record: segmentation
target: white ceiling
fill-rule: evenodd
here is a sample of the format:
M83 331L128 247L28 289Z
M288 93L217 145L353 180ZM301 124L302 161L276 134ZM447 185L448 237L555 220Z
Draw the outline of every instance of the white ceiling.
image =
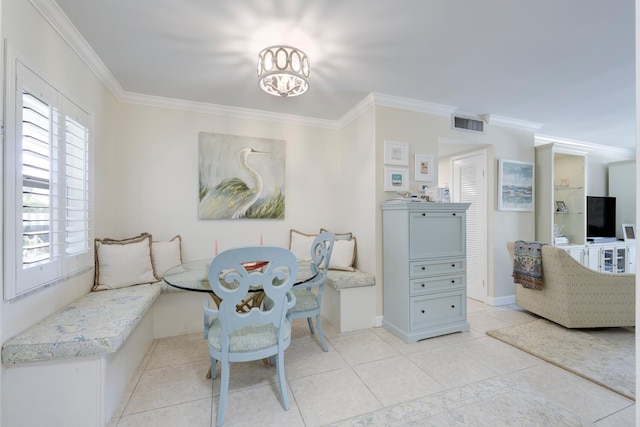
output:
M570 140L635 149L635 85L634 0L312 0L91 0L55 0L94 51L124 92L336 121L371 93L452 106L463 112L504 117L542 124L538 133ZM312 64L310 92L295 98L279 98L262 92L257 85L256 70L257 53L267 45L292 44L307 52Z

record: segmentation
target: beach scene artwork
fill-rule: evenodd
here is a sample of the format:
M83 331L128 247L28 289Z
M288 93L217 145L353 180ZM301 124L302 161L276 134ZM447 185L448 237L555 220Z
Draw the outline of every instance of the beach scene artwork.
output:
M499 210L526 211L533 211L534 179L534 167L533 163L505 160L500 160L499 171L500 175L499 184Z

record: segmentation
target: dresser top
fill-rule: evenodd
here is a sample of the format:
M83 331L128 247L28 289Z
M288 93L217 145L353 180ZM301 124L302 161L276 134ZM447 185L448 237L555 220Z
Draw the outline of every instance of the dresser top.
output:
M446 203L436 202L414 201L392 200L381 203L382 210L403 210L419 212L463 212L467 210L471 203Z

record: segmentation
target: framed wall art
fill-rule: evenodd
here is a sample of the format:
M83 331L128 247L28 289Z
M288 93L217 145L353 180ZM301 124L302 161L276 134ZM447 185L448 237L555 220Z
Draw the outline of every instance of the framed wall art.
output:
M635 235L635 224L622 224L622 229L623 233L624 241L634 241L636 240Z
M533 211L534 207L534 163L499 159L499 166L498 201L498 209L502 211Z
M561 213L567 213L569 212L567 207L564 201L559 201L559 200L555 202L556 206L556 212Z
M433 156L420 154L415 154L415 181L433 181Z
M409 144L407 143L391 141L384 141L384 163L390 165L397 165L406 166L408 165L409 151Z
M408 191L409 187L408 178L408 169L404 168L388 168L384 167L384 191Z
M198 149L199 175L198 191L199 197L198 211L200 219L284 219L285 209L285 141L272 139L200 132Z

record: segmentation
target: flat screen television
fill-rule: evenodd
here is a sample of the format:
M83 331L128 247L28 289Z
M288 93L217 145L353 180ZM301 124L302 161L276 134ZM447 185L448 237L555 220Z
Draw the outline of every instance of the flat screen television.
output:
M616 197L587 196L587 238L616 238Z

